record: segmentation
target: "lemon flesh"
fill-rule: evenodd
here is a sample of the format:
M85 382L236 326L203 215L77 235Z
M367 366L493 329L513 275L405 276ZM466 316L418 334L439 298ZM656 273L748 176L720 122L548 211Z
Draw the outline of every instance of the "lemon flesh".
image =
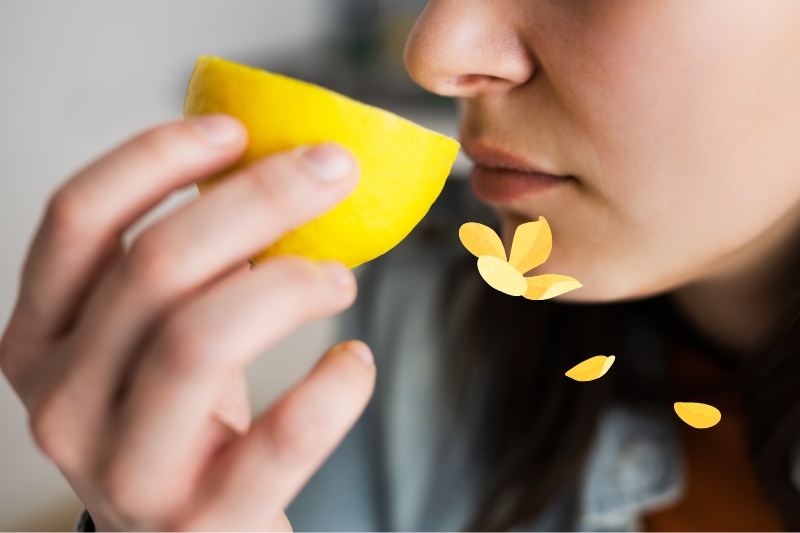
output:
M275 255L300 255L316 260L337 260L351 268L384 254L403 240L420 221L441 192L459 149L459 144L452 139L431 131L384 110L363 104L318 86L213 57L201 56L196 63L187 91L183 114L187 117L215 113L226 113L239 119L249 131L249 145L242 159L225 174L270 154L303 145L332 141L349 148L361 164L361 180L352 194L331 210L315 220L287 234L276 243L252 259L256 262ZM201 191L212 182L221 179L224 175L198 185Z

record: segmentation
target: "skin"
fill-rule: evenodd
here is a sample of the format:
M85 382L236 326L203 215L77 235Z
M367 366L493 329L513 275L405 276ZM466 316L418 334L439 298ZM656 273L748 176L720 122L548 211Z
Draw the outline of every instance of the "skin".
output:
M119 240L126 227L175 189L216 174L239 158L247 135L233 118L215 116L159 126L120 146L66 182L51 198L26 260L17 304L0 344L0 366L28 410L35 441L62 471L101 529L289 529L283 510L353 424L372 393L375 370L368 347L356 340L331 348L304 380L251 422L241 370L256 355L305 322L340 311L352 303L356 289L351 273L334 264L316 264L296 258L275 258L249 270L244 260L291 229L329 209L351 191L359 178L356 162L333 144L275 155L240 171L201 198L150 227L126 251ZM554 230L553 256L536 272L575 275L585 287L562 298L574 302L613 301L672 291L689 318L716 340L742 351L760 342L786 303L800 221L800 53L800 3L794 1L668 0L432 0L412 33L405 56L410 74L427 89L459 98L463 116L462 141L469 152L488 145L518 155L548 173L573 176L563 184L495 206L508 243L517 224L545 215ZM318 171L327 153L329 178L338 167L339 179L320 179Z
M358 164L344 148L329 144L276 155L244 168L197 200L144 231L127 251L120 245L122 231L174 189L213 175L235 162L248 141L243 126L232 118L219 115L160 126L128 142L79 173L54 194L32 246L23 273L19 299L0 346L0 366L29 411L31 430L39 447L61 470L102 530L182 530L291 529L282 511L354 423L372 393L375 371L370 349L357 340L331 347L307 377L251 423L241 370L249 361L303 323L343 310L353 302L357 290L353 275L341 265L290 258L274 259L250 269L245 260L291 229L321 214L346 196L358 182Z
M554 249L550 259L533 273L558 273L577 277L585 287L562 297L565 301L592 302L636 298L678 289L677 299L691 317L720 342L739 349L751 348L769 328L775 311L783 307L770 284L786 281L775 277L800 218L800 100L796 96L800 87L800 3L792 1L670 0L646 3L633 0L497 0L489 1L437 0L430 2L413 31L406 50L407 68L416 81L431 91L459 98L462 112L462 142L468 151L484 145L516 154L548 173L575 177L562 185L506 203L493 205L501 218L507 244L518 224L546 216L554 232ZM723 324L707 317L723 311Z

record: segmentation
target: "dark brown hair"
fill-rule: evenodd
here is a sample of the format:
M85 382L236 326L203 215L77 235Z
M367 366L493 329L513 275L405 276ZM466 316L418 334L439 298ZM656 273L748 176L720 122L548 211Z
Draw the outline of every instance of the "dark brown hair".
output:
M478 531L504 531L531 523L558 494L573 487L581 471L601 413L611 399L648 403L670 410L673 400L667 382L644 382L639 375L634 380L624 358L618 358L613 371L600 380L581 384L563 377L568 369L591 356L621 354L624 330L631 316L650 321L664 336L679 335L675 313L665 297L630 303L594 305L572 305L512 298L479 283L465 323L456 326L459 330L446 350L451 356L453 386L461 413L473 412L474 445L485 458L485 494L469 528ZM800 529L800 495L790 481L790 459L800 435L800 321L794 319L775 347L733 369L734 381L746 391L751 448L765 492L789 528ZM442 302L452 305L467 284L474 286L477 275L473 258L467 258L453 270Z

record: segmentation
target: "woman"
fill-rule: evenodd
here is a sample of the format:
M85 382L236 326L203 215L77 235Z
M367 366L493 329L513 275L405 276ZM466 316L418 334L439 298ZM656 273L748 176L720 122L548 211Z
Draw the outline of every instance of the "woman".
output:
M471 190L497 214L507 245L517 224L545 216L554 230L554 253L538 272L576 276L585 286L559 299L577 306L509 298L486 287L454 237L459 223L484 217L466 192L450 186L419 231L364 273L361 298L347 320L378 356L378 393L358 425L288 511L301 528L771 529L800 527L799 465L794 451L800 435L795 309L795 234L800 228L800 32L800 4L791 0L752 1L432 0L409 37L406 66L421 86L461 102L463 147L476 163ZM108 154L66 183L52 198L25 265L19 300L2 342L1 367L29 410L34 438L73 486L99 529L289 529L284 510L357 421L372 394L376 366L365 343L351 340L330 349L306 378L251 424L240 369L257 353L308 320L342 311L355 301L356 280L341 266L280 257L248 270L245 258L344 198L358 180L357 164L342 148L327 144L280 154L257 163L143 233L126 253L119 243L119 233L171 191L231 166L246 145L246 132L230 117L214 116L154 128ZM719 427L700 431L682 425L670 411L672 401L705 401L723 411ZM571 383L562 373L583 358L616 353L616 367L596 383Z

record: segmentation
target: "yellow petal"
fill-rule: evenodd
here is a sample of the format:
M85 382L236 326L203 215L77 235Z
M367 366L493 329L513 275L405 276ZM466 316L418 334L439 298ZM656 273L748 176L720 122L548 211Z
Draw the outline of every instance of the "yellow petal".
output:
M717 424L721 419L721 414L719 410L712 406L700 403L682 402L678 402L674 404L675 412L683 421L692 427L702 429L711 427Z
M509 263L523 274L545 262L551 253L552 247L552 234L549 225L544 217L539 217L539 221L522 224L516 229L512 245Z
M588 359L577 365L565 373L566 376L578 381L585 382L595 380L606 374L616 359L613 355L608 357L600 355Z
M478 258L478 269L481 276L490 286L499 291L512 296L521 296L527 290L527 284L525 279L522 274L512 267L505 261L490 255L486 255Z
M583 286L579 281L572 277L554 274L547 274L528 278L525 278L527 283L527 289L523 296L527 299L534 300L546 300L566 293Z
M501 240L494 230L482 224L470 222L462 225L459 231L460 240L467 250L477 257L481 257L487 255L495 257L505 262L506 258L505 250Z

